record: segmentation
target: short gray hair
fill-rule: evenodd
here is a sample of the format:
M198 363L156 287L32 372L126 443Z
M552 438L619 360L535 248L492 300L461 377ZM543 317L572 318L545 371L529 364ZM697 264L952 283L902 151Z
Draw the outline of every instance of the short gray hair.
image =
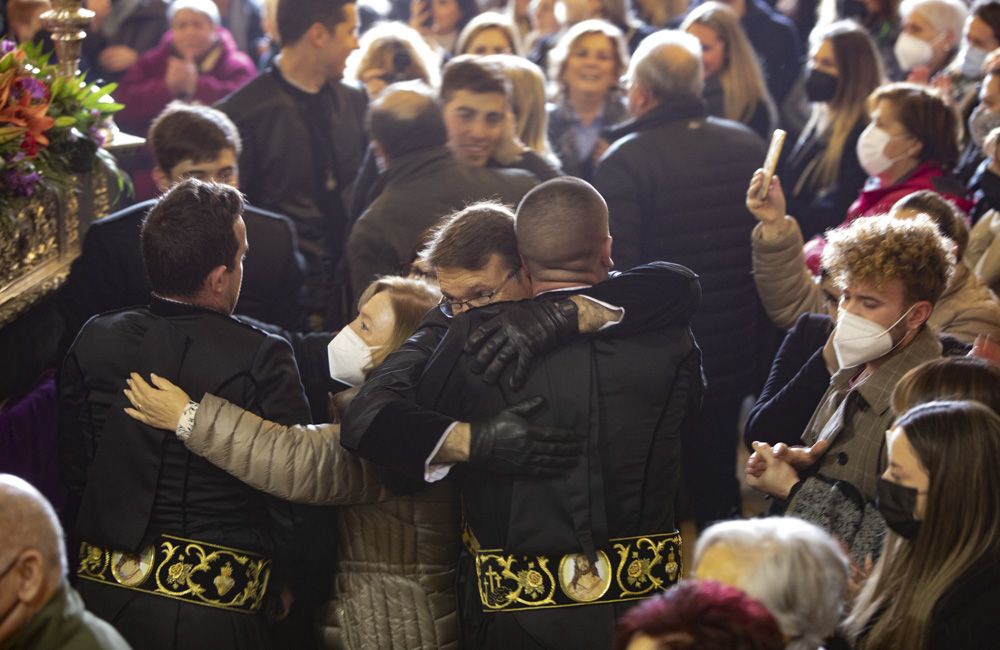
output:
M701 97L704 83L700 41L692 35L676 30L660 30L643 39L632 57L626 78L631 83L637 83L643 86L661 101L668 101L673 98L684 97Z
M830 535L815 525L796 518L772 518L728 521L713 525L702 534L695 548L694 565L697 569L704 553L713 546L723 544L745 560L745 569L740 575L741 584L735 585L763 603L778 621L784 634L791 639L786 647L790 650L816 650L833 631L840 621L846 595L850 567L845 553Z
M931 25L939 34L947 31L951 32L957 43L962 36L964 25L969 13L965 4L959 0L905 0L900 6L899 13L903 20L907 19L913 12L918 11Z

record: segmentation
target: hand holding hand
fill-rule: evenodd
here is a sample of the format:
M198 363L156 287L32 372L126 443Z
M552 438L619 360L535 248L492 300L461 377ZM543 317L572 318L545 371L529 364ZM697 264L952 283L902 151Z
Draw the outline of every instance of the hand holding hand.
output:
M764 169L758 169L753 176L746 197L746 206L753 216L766 225L776 226L782 222L786 213L787 204L778 175L773 176L767 193L763 199L759 198L764 179Z
M519 474L540 477L554 477L573 467L578 461L583 448L582 441L574 431L532 424L524 417L539 408L545 401L540 397L535 397L508 408L488 420L477 423L471 423L469 465L502 474L513 475Z
M476 355L471 367L474 372L483 373L484 381L495 383L503 370L510 362L516 362L510 381L510 386L515 389L523 385L533 360L573 339L579 332L577 307L571 299L523 301L511 304L497 317L482 325L470 335L465 347L467 353Z
M149 384L137 373L131 373L127 382L129 387L123 391L133 407L124 409L129 416L149 426L175 432L184 410L190 401L189 396L181 389L169 381L154 374L150 375L155 388Z
M810 447L800 446L790 446L784 443L779 443L773 447L774 456L779 459L788 463L800 472L811 468L829 449L829 442L826 440L820 440Z
M776 457L770 445L762 442L754 442L752 446L755 450L747 464L747 484L752 487L781 500L787 499L792 489L799 481L799 475L789 463ZM756 473L750 471L751 461L758 467L762 462L764 466L763 470Z
M165 77L165 83L169 91L176 97L185 96L189 97L193 95L197 87L198 72L195 63L191 61L174 57L169 57Z

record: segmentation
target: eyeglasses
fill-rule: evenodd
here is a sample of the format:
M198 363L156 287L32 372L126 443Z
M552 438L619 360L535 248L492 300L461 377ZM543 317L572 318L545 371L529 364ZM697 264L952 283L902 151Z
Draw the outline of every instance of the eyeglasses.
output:
M506 276L502 283L494 289L490 291L482 292L470 299L458 301L452 300L448 300L447 296L442 296L439 306L440 310L447 316L453 316L466 310L483 307L491 303L499 292L506 286L509 281L517 275L519 269L516 269Z

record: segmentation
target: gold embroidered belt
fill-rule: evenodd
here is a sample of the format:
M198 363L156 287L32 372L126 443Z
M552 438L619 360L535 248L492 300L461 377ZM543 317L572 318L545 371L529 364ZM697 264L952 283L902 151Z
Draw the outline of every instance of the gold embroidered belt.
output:
M85 542L81 543L78 577L114 586L146 592L154 595L237 612L254 613L260 610L270 575L271 561L259 554L165 534L160 534L158 541L134 553L104 549Z
M681 573L681 537L677 531L671 533L612 539L607 546L596 550L596 565L583 552L558 556L530 556L506 553L502 550L476 550L469 544L474 559L480 597L484 612L517 611L629 601L643 598L658 590L665 590L677 582Z

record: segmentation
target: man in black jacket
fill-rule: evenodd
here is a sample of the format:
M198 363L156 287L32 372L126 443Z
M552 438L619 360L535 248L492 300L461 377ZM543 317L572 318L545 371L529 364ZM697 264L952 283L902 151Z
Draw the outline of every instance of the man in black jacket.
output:
M622 269L653 260L669 260L690 268L701 276L704 304L692 323L702 349L709 390L695 439L686 448L685 468L688 497L694 518L702 524L734 514L740 502L735 472L739 410L742 399L754 391L757 378L757 323L760 318L756 292L751 273L751 249L748 241L755 222L745 209L745 180L763 161L766 149L760 137L741 124L706 116L702 95L701 45L689 34L663 31L646 38L629 63L629 108L635 119L621 126L614 134L615 140L598 165L593 183L608 202L616 262Z
M403 266L412 261L426 231L451 212L475 201L495 198L506 204L516 204L536 183L535 177L523 170L488 169L460 163L446 145L447 135L442 110L428 88L417 81L392 85L370 107L367 121L376 154L385 170L378 182L382 190L353 226L348 244L347 253L354 295L359 295L376 276L399 273Z
M67 325L67 335L71 341L90 317L103 312L148 303L150 287L141 253L140 238L141 221L157 201L149 200L132 206L92 224L86 233L80 257L74 261L66 284L61 293L60 303ZM157 117L150 129L149 140L156 163L153 175L162 191L186 177L223 183L240 188L240 171L237 161L241 148L239 134L232 122L222 113L207 107L172 103ZM300 327L303 262L298 252L295 228L288 218L247 205L242 213L253 252L246 263L244 282L236 312L269 323L288 328Z
M462 486L468 556L462 566L466 589L461 604L464 640L470 648L570 648L611 646L617 616L633 601L670 586L679 576L680 541L675 532L674 506L680 475L682 434L697 413L702 391L700 353L686 324L620 337L613 327L604 336L575 340L542 358L529 372L522 390L478 382L465 346L472 332L504 309L504 305L475 310L454 320L426 369L418 391L418 401L472 425L450 430L431 461L431 471L457 463L468 463ZM517 210L517 241L535 295L551 292L558 298L570 297L582 288L606 279L612 262L606 203L589 184L569 177L546 182L528 194ZM508 414L522 414L533 408L532 422L555 440L557 430L569 430L582 446L553 455L552 468L570 468L562 475L542 469L526 477L520 470L526 451L497 420Z
M113 624L134 647L154 650L184 647L261 648L269 646L262 607L268 585L286 584L277 572L292 562L297 533L290 505L262 495L188 451L173 434L145 427L125 415L123 390L131 370L168 377L193 395L217 394L268 419L287 424L309 422L309 412L291 351L286 343L230 316L239 298L247 242L241 195L234 188L188 179L173 187L144 219L142 236L143 254L154 293L148 306L103 314L87 322L68 354L60 376L60 454L65 480L82 501L76 526L80 541L79 590L90 610Z
M451 461L470 460L471 499L486 498L490 503L474 512L481 548L503 548L506 540L513 539L515 552L567 553L593 546L594 536L602 545L608 532L606 500L599 481L589 482L599 464L562 455L579 449L577 440L565 438L560 428L582 426L591 420L580 411L591 407L591 393L576 391L592 379L589 353L590 339L567 345L572 370L547 358L542 368L532 368L528 390L506 389L510 382L519 386L520 362L499 391L469 374L471 358L460 358L466 335L485 319L486 330L475 335L502 360L511 360L518 352L538 355L573 340L584 324L575 317L573 308L595 298L625 308L624 319L602 331L593 344L601 349L604 362L614 357L623 363L642 348L643 360L628 367L636 379L646 377L641 367L658 369L660 356L685 351L683 372L673 367L636 389L624 375L606 374L606 381L625 380L602 396L615 414L627 394L639 401L623 408L633 414L617 419L616 426L632 427L634 441L621 440L623 448L654 429L655 421L632 422L632 416L644 418L671 396L676 400L663 420L664 434L642 451L656 460L651 470L608 482L630 495L622 501L613 496L612 534L643 527L672 529L672 490L677 478L678 429L701 395L699 356L686 327L700 297L696 278L683 267L653 264L588 288L529 301L488 306L497 291L462 293L445 285L471 277L493 277L483 284L493 287L508 277L525 273L515 263L507 271L496 257L484 265L459 262L450 274L441 271L464 257L460 227L434 241L431 252L452 312L475 309L455 321L441 345L442 329L423 328L375 371L348 410L342 440L347 447L395 472L414 479L439 480L450 471ZM468 646L532 647L522 632L523 618L533 635L558 647L609 646L615 607L586 608L584 616L567 615L572 609L543 608L545 612L483 616L475 578L471 578L463 607ZM608 576L605 563L596 568L579 557L566 565L569 589L584 600L600 579ZM503 536L514 504L528 508L541 503L535 515L526 515L513 538ZM521 481L508 473L550 477L573 465L571 480ZM648 520L632 498L645 491L645 475L657 477L650 482ZM539 418L526 419L526 412L540 405L524 398L541 394L551 401ZM679 560L676 551L671 561L668 540L658 539L661 570ZM519 568L552 588L555 565L542 574L527 566ZM599 280L600 272L592 276L564 275L566 282L582 285ZM539 605L535 584L525 592L526 610ZM461 458L463 440L467 448L470 440L478 441L475 458ZM676 336L677 346L657 346L658 338ZM568 392L549 396L549 378ZM615 342L633 339L631 352L619 351ZM533 527L535 539L526 543L516 536ZM575 228L561 228L562 233L583 231L574 216ZM513 484L529 491L511 498ZM646 329L635 326L658 320L660 325ZM660 384L676 378L673 392ZM559 244L573 237L545 238ZM592 541L584 543L575 537L574 530ZM563 418L553 430L553 413ZM537 189L556 183L582 183L558 179ZM500 635L488 627L494 622L499 625ZM447 254L435 253L437 247L451 249ZM648 594L652 581L641 579ZM596 504L592 512L580 499ZM595 414L596 423L609 413ZM581 574L574 584L572 570Z
M307 261L307 306L311 315L325 316L327 330L341 326L348 306L344 272L339 267L348 228L347 212L354 182L367 145L363 125L366 100L363 92L340 81L348 55L357 48L357 18L354 0L298 0L278 3L277 22L283 49L267 71L216 105L235 122L245 142L239 161L248 198L252 203L290 215L298 228L299 246Z

